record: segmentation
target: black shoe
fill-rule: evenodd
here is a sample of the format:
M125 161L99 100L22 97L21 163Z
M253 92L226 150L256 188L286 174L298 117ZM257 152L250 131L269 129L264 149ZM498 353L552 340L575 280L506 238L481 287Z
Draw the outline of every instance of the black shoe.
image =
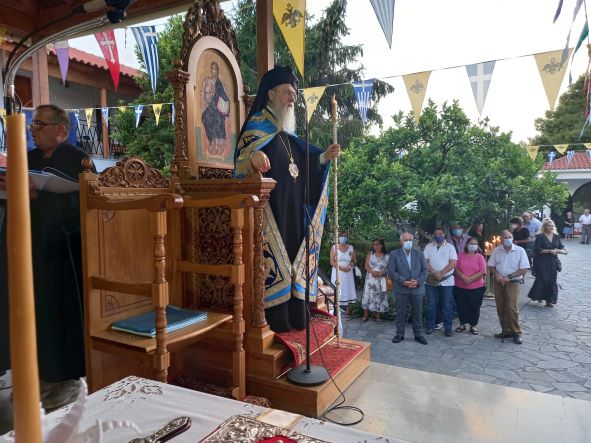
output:
M403 339L404 341L404 337L400 335L396 335L392 340L393 343L398 343L402 341Z
M430 335L431 333L432 335L433 329L433 328L426 328L425 333Z
M418 336L420 337L415 337L415 341L416 341L424 345L427 345L428 343L425 337L423 336Z
M453 334L454 333L450 330L446 330L445 332L445 336L447 337L451 337Z
M523 343L522 338L520 335L514 335L513 338L513 342L516 344L521 344Z
M498 333L494 335L494 338L506 338L511 336L512 335L508 334L501 332L502 333Z

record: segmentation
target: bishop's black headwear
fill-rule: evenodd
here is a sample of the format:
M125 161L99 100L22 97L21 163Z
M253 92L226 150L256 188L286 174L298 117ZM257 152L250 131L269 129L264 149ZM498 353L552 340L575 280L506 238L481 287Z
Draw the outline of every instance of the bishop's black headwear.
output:
M290 84L297 92L298 88L298 83L295 74L289 66L277 66L270 70L263 75L254 102L247 119L251 117L254 113L259 112L264 109L268 101L268 91L282 84Z

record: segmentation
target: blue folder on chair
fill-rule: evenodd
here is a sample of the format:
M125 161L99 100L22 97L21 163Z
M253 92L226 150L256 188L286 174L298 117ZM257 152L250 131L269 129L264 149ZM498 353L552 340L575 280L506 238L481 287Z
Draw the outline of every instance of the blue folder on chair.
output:
M156 333L155 318L155 311L151 311L146 313L114 322L111 327L112 329L137 335L151 337L155 337ZM207 319L207 312L189 310L170 305L166 307L167 327L167 332L172 332L177 330L197 323Z

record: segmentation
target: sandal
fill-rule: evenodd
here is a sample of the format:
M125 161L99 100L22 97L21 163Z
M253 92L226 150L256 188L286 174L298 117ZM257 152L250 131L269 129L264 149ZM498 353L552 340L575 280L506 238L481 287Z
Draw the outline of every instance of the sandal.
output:
M364 323L368 321L370 319L368 318L362 318L361 323Z
M382 319L376 319L376 323L379 324L383 323L382 322Z
M466 331L466 326L463 324L459 325L455 330L455 332L460 333L464 331Z
M479 331L476 326L471 326L470 328L470 332L474 335L479 335Z

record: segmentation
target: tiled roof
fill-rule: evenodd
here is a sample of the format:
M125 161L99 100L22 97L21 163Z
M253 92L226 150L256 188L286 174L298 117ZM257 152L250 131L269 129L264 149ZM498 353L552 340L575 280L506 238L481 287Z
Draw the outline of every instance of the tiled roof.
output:
M103 57L88 53L84 51L71 47L69 49L69 56L70 60L79 62L88 65L100 68L101 69L108 70L108 66ZM121 64L120 67L120 74L129 77L138 77L142 75L141 71L131 67ZM55 55L55 50L51 48L50 53Z
M591 169L591 158L587 152L583 151L575 152L575 153L571 161L569 161L566 155L554 160L551 165L548 161L543 165L543 170L566 170L587 169Z
M0 167L6 167L6 163L7 159L6 155L2 153L0 153Z

